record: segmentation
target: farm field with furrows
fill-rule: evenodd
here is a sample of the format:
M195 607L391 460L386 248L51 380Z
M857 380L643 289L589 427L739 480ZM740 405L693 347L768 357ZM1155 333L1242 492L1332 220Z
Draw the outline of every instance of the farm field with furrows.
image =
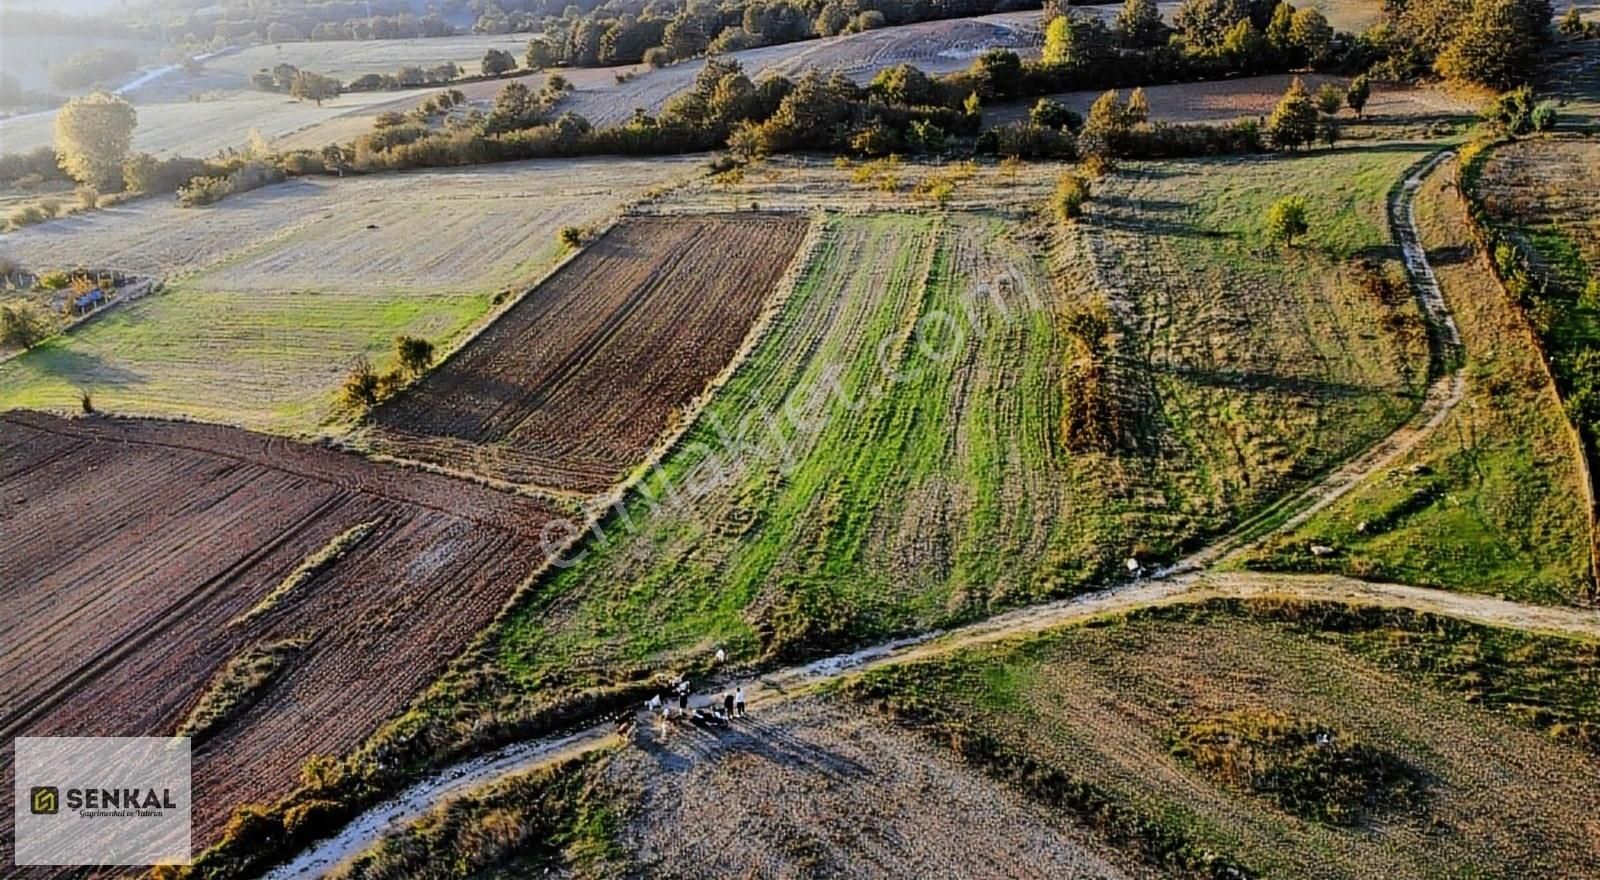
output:
M1462 338L1466 401L1424 443L1335 506L1300 527L1274 538L1245 561L1252 566L1292 570L1339 571L1366 577L1512 595L1530 601L1564 603L1581 597L1589 589L1586 521L1576 454L1559 397L1541 366L1524 317L1487 270L1487 258L1472 241L1464 208L1452 189L1452 173L1437 175L1425 185L1415 211L1443 293L1449 302ZM1312 545L1333 548L1332 556L1313 556Z
M354 747L438 674L541 560L538 528L559 512L543 504L440 477L379 466L346 455L226 428L147 421L66 421L33 413L0 416L0 582L8 612L1 624L0 683L8 697L0 727L7 735L164 735L180 728L208 698L216 710L200 734L195 756L197 843L213 841L233 806L276 799L296 784L302 762L313 753L339 753ZM260 681L232 682L225 670L230 661L274 645L288 657Z
M738 350L804 238L808 222L803 216L744 214L689 218L637 218L622 221L546 281L414 389L377 411L366 442L375 450L514 483L588 493L604 491L638 461Z
M353 880L746 877L1319 880L1600 877L1600 149L1600 0L1119 0L1082 6L986 0L596 0L588 4L310 0L0 0L0 103L0 781L30 803L0 817L0 875L27 880Z
M200 209L147 199L83 217L66 218L6 235L0 253L30 268L110 267L172 278L164 293L125 305L0 367L0 405L74 410L83 389L106 407L135 413L199 418L278 430L312 430L330 413L337 384L358 356L380 360L399 332L422 336L442 347L552 265L561 254L560 228L598 223L648 190L695 172L690 161L552 160L443 171L313 182L299 179Z
M1369 303L1315 250L1292 272L1258 268L1249 288L1223 286L1224 265L1252 260L1252 245L1232 229L1250 210L1248 185L1270 169L1212 163L1165 177L1135 170L1120 173L1129 196L1104 198L1083 224L1100 269L1069 249L1064 258L1085 269L1054 285L1036 237L1014 235L996 214L880 215L832 218L800 284L752 355L725 384L681 446L572 566L551 576L510 623L502 639L501 662L531 682L616 680L708 641L729 644L745 655L783 657L801 645L844 644L872 634L923 628L1081 589L1134 555L1155 562L1224 529L1405 421L1415 404L1426 356L1413 306ZM1109 392L1128 413L1131 449L1071 453L1064 444L1062 386L1078 343L1064 325L1081 313L1110 314L1126 375ZM1351 195L1324 226L1328 248L1383 247L1383 171L1403 169L1413 156L1359 156L1326 177ZM1235 189L1221 216L1185 216L1178 197ZM1160 222L1182 250L1135 248L1133 228ZM1149 292L1148 298L1106 301L1109 283ZM1249 321L1219 319L1224 304L1250 313ZM1182 343L1208 339L1203 351Z

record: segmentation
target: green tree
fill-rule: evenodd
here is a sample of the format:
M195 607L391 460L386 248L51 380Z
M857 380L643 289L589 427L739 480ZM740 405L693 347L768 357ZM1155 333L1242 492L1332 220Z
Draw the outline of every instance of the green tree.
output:
M1069 172L1059 176L1052 198L1052 204L1059 218L1064 222L1069 221L1081 216L1083 206L1091 197L1090 181L1078 174Z
M1203 54L1214 54L1220 51L1224 38L1239 22L1249 18L1249 4L1244 0L1184 0L1173 16L1174 25L1182 34L1186 43L1191 50Z
M395 356L403 371L413 377L421 376L432 364L434 357L434 347L432 343L419 337L400 335L394 339Z
M1022 81L1023 71L1020 57L1014 52L1003 49L990 49L978 57L971 69L972 77L978 88L978 92L985 98L1007 98L1015 94Z
M909 106L927 105L934 102L934 82L919 68L910 64L899 64L879 72L871 82L869 90L888 103Z
M1158 45L1162 42L1166 29L1162 21L1161 14L1154 0L1126 0L1115 18L1114 30L1123 45L1130 48L1148 48Z
M547 41L540 38L530 40L525 55L525 66L531 70L542 70L554 66L558 59L557 54Z
M320 107L324 100L338 96L342 90L342 84L334 78L306 70L299 70L292 78L289 91L291 96L300 100L312 100Z
M1525 82L1538 71L1543 48L1549 39L1551 9L1547 0L1473 0L1470 11L1454 30L1454 35L1438 54L1434 62L1435 70L1444 77L1483 85L1497 89L1506 89Z
M91 186L102 192L116 192L122 187L122 165L128 155L132 135L137 123L137 112L125 99L103 92L72 99L58 111L54 126L56 154L61 167L78 182Z
M485 54L481 63L482 73L487 76L497 76L516 69L516 60L510 52L503 50L490 48Z
M1316 101L1318 108L1323 114L1331 117L1336 115L1344 104L1346 95L1333 83L1324 83L1319 89L1316 96Z
M1370 97L1371 89L1370 80L1366 74L1357 75L1349 84L1345 96L1346 103L1356 114L1361 119L1365 107Z
M348 409L359 413L371 408L379 402L381 379L365 356L355 362L341 387L340 394L341 403Z
M1081 122L1081 118L1065 105L1057 101L1047 98L1039 98L1030 111L1030 121L1034 124L1045 128L1056 129L1069 128Z
M1266 232L1270 240L1292 246L1295 240L1309 231L1306 200L1299 196L1286 196L1275 202L1269 209L1266 220Z
M0 344L22 349L30 348L47 338L53 331L50 321L37 306L29 302L19 302L11 305L0 306Z
M1313 66L1320 66L1327 60L1334 35L1333 29L1321 12L1313 8L1305 8L1295 12L1292 17L1289 35L1291 42L1304 62Z
M1268 119L1267 130L1275 146L1284 149L1293 149L1314 142L1318 133L1318 111L1300 78L1296 76Z

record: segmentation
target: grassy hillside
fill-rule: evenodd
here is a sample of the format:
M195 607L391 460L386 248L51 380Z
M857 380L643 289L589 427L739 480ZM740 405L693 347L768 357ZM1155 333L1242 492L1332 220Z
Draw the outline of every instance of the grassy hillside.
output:
M1275 539L1245 561L1250 566L1277 570L1334 571L1365 577L1509 595L1522 600L1561 603L1582 593L1588 566L1585 517L1579 498L1574 450L1567 438L1561 402L1544 376L1522 314L1505 295L1471 240L1466 214L1445 170L1425 185L1416 201L1416 216L1442 290L1455 315L1464 346L1466 397L1435 434L1387 471L1297 529ZM1313 543L1334 548L1336 555L1318 559L1308 549Z

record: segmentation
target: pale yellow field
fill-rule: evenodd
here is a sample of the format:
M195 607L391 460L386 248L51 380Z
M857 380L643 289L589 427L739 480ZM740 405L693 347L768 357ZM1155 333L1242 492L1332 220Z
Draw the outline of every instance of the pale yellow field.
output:
M86 389L102 411L196 418L289 432L311 431L332 411L333 392L356 357L365 355L382 367L395 334L421 335L444 348L494 307L498 293L533 281L561 255L557 234L561 226L595 224L655 186L698 172L702 157L680 159L549 161L494 165L465 170L336 179L303 179L230 198L208 208L183 209L167 198L140 200L120 207L34 226L0 238L0 255L37 268L81 265L119 268L169 279L166 292L125 305L0 366L0 410L15 407L71 410Z

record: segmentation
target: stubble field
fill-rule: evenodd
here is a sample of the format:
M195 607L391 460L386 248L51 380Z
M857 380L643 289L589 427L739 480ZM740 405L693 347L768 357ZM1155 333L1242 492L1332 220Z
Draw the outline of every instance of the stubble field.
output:
M601 222L625 203L696 170L697 159L666 161L562 160L504 164L475 169L328 180L298 180L244 194L207 208L187 209L153 198L8 234L0 253L30 268L109 267L171 279L167 292L121 307L0 367L0 407L76 409L81 388L107 410L206 419L275 430L311 431L331 413L334 390L355 359L364 355L381 364L395 334L421 335L442 348L492 309L499 294L514 296L560 257L559 229Z

